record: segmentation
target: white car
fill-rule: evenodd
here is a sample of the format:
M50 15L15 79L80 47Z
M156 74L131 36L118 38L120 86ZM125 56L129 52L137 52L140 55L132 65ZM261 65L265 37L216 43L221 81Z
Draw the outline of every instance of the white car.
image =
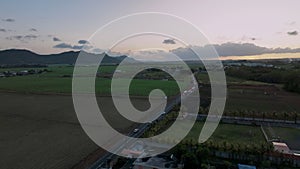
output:
M138 129L137 128L132 131L135 133L136 133L140 130Z

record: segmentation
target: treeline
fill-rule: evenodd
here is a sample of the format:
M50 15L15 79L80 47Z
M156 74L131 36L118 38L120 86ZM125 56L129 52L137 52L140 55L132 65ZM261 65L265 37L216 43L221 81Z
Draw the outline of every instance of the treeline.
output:
M300 93L300 72L294 72L292 73L286 77L286 82L284 84L284 89L288 90L288 91Z
M45 64L44 64L2 64L1 63L0 68L44 68L49 66Z
M300 70L298 69L281 69L265 67L258 67L252 68L254 67L241 66L237 66L239 67L230 67L225 70L227 76L230 76L248 80L258 81L268 83L273 83L284 84L284 89L285 89L292 92L296 92L300 93Z
M184 169L199 168L209 168L210 165L216 166L218 168L236 168L238 162L249 163L258 166L262 168L270 168L272 164L267 155L274 152L273 147L270 143L265 143L241 144L234 144L226 141L220 142L206 141L205 143L199 144L197 140L189 139L185 139L171 150L170 150L175 156L178 159L184 164Z

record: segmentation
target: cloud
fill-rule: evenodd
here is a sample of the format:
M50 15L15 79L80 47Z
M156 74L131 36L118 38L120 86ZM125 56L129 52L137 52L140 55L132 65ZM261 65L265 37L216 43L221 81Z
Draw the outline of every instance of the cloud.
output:
M7 22L15 22L15 19L9 18L5 19L2 19L2 21Z
M74 46L70 44L65 43L62 43L58 44L52 47L55 48L66 49L70 49L79 50L83 48L83 46L79 45L74 45Z
M6 37L7 40L22 40L23 36L19 35L15 35L15 36Z
M55 37L53 37L53 41L56 42L61 41L59 38Z
M222 56L240 56L257 55L275 53L296 53L300 52L300 48L293 49L289 48L269 48L258 46L254 44L250 43L242 43L244 44L238 43L224 43L226 44L217 45L213 45L221 57Z
M29 35L26 35L22 38L29 40L35 39L39 37L36 35L31 35L33 34Z
M38 30L34 28L30 28L32 29L29 29L29 31L33 32L37 32Z
M194 49L192 50L189 48L177 48L170 51L171 52L175 54L184 59L194 59L198 58L193 51L193 50L196 50L198 54L199 53L203 55L205 57L211 57L215 54L211 51L213 51L213 46L215 49L221 57L232 56L244 56L259 55L263 54L280 53L300 53L300 48L290 49L292 48L269 48L258 46L254 44L250 43L224 43L224 44L217 45L219 44L212 45L198 46L193 46L190 48Z
M8 30L1 28L0 27L0 32L6 32Z
M25 42L25 41L37 39L39 37L36 35L29 34L31 35L23 35L25 36L21 35L17 35L8 37L5 38L8 40L19 40Z
M72 49L79 50L83 48L85 46L78 45L74 45L72 48Z
M249 43L223 43L225 44L218 45L214 45L215 49L216 49L220 56L240 56L253 55L257 55L270 52L268 48L257 46L255 44Z
M291 31L286 33L289 35L294 36L298 35L298 31Z
M176 44L175 40L171 39L166 39L161 43L166 44Z
M149 49L143 50L136 50L132 51L130 50L126 52L118 53L116 54L121 55L126 55L137 60L150 61L177 61L179 60L177 56L170 52L166 50L157 49L153 48Z
M88 44L90 43L86 40L80 40L79 39L78 44Z
M99 48L93 48L91 51L91 52L96 54L100 54L104 52L105 51ZM114 55L111 53L110 53L110 54Z
M54 48L72 48L73 46L69 44L65 43L61 43L56 45L55 44Z

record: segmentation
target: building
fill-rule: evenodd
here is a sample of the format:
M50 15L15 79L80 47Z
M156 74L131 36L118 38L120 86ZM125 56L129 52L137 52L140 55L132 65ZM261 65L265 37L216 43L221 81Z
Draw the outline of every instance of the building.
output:
M246 165L242 164L238 164L238 169L256 169L256 166Z
M274 149L274 150L284 154L293 154L289 148L286 143L278 142L272 142Z
M156 157L152 157L145 160L141 159L137 159L133 164L134 165L133 169L179 169L183 167L179 165L178 165L177 161L168 157L158 156Z

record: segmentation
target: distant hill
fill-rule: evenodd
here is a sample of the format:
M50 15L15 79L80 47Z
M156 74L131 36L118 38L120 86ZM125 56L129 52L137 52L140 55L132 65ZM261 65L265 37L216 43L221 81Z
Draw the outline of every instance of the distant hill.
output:
M79 54L79 52L70 51L57 54L42 55L38 54L35 53L28 50L18 49L8 49L10 50L6 50L0 51L0 65L8 65L29 64L75 64L77 58ZM116 64L120 63L123 59L128 58L125 55L113 57L106 54L94 54L83 52L84 56L84 57L88 58L97 57L104 57L102 61L102 63L111 64ZM127 59L131 62L135 62L134 58L129 58Z

